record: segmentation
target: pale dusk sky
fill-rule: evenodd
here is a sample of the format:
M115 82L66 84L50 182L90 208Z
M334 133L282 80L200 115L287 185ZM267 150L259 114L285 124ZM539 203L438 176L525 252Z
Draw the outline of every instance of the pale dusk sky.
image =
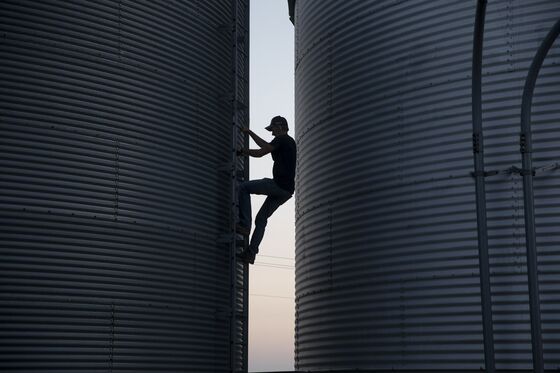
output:
M278 209L269 220L255 263L250 270L249 371L257 372L270 371L291 371L294 367L294 322L295 304L294 275L295 229L294 197ZM250 127L257 135L270 142L273 137L264 128L273 116L282 115L287 119L290 127L289 135L295 138L294 123L294 29L289 19L287 0L250 0L251 12L250 37ZM251 158L250 169L251 179L259 179L265 177L272 177L272 157L268 155L262 158ZM253 219L265 199L261 196L251 196ZM251 141L251 148L258 148L255 143Z

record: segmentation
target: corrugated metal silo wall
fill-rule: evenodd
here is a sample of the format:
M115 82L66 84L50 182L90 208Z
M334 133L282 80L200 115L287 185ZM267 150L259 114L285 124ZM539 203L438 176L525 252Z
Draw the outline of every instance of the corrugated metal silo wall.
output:
M299 148L296 213L296 369L478 369L484 365L474 180L469 173L473 170L471 104L471 62L476 1L373 1L296 1L296 137ZM560 2L555 0L527 1L488 1L483 67L483 111L487 170L505 170L514 165L520 167L519 141L521 96L528 67L542 39L560 15ZM487 190L496 358L499 370L532 368L523 211L523 190L520 176L503 173L487 178ZM535 180L535 192L545 364L549 370L560 366L560 260L560 173L552 171L539 173ZM560 43L556 41L541 70L533 102L534 164L537 168L560 160Z
M232 83L231 1L38 1L4 0L0 2L0 174L1 288L0 365L3 371L81 371L222 372L229 369L229 248L216 244L216 238L229 230L229 178L217 168L230 159L232 106L230 101Z

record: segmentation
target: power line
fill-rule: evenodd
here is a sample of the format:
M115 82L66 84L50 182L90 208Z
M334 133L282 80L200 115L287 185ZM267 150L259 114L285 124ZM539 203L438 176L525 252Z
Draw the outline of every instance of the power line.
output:
M275 298L288 299L293 300L296 298L292 297L280 296L276 295L258 294L250 293L250 296L265 297L271 298Z
M294 269L294 268L278 266L262 264L255 264L255 266L260 267L274 268L279 269L289 270L293 271Z
M268 267L272 268L285 269L292 270L295 268L294 266L286 265L271 263L264 263L260 262L262 263L256 263L253 265L257 266Z
M269 255L265 255L262 254L258 256L272 258L282 259L291 260L295 260L295 258L291 257L274 256Z
M259 262L259 264L262 264L271 265L284 267L295 268L295 266L294 265L278 263L268 262Z

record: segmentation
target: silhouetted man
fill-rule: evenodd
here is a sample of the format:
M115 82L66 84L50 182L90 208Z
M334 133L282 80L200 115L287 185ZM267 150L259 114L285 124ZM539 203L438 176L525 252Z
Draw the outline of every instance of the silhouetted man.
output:
M248 134L261 149L242 149L241 154L256 157L261 157L271 152L274 161L273 170L273 179L266 178L259 180L253 180L242 183L239 187L239 224L236 229L238 233L249 236L251 227L251 207L250 194L268 195L266 199L256 216L254 233L251 238L249 248L241 254L244 260L253 264L269 218L277 208L291 198L294 192L294 185L296 161L296 145L294 139L287 134L289 129L287 121L284 117L276 116L266 128L275 138L269 143L262 139L249 129L244 127L241 131Z

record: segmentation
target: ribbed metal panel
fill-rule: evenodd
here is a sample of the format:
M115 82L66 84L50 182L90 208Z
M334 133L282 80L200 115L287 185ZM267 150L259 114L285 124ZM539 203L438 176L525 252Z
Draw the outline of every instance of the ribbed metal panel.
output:
M0 365L3 371L80 372L108 371L161 372L221 372L229 370L229 246L216 243L220 235L229 232L229 176L219 170L230 160L232 104L231 1L38 1L4 0L0 2L0 283L1 322L0 327Z
M297 0L295 10L296 46L296 139L299 146L296 206L296 369L478 369L484 367L474 179L469 175L473 170L471 100L471 70L475 1L372 0L322 1ZM504 171L487 179L490 262L497 369L528 369L532 367L521 176L505 172L512 166L520 167L519 143L521 98L527 70L539 44L560 15L559 1L494 0L488 2L484 41L483 76L483 119L487 170ZM557 369L560 365L560 229L560 174L558 170L536 172L535 193L543 332L546 369ZM558 41L549 53L539 76L533 102L534 164L536 168L560 161L560 49Z

